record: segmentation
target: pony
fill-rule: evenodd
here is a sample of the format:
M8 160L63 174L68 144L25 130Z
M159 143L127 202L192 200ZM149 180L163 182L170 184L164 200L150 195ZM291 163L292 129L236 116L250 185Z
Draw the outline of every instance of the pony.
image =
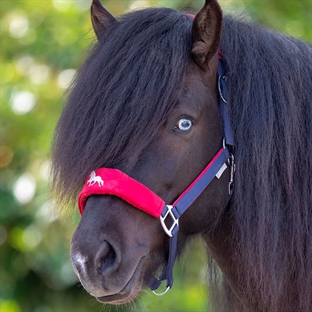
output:
M188 241L195 236L203 237L209 257L208 268L214 307L213 311L296 312L312 311L312 104L312 49L309 44L264 28L245 19L223 14L216 0L207 0L195 17L169 8L152 8L131 12L116 18L107 11L98 0L92 0L91 19L97 40L77 73L55 131L52 149L52 191L56 194L59 207L73 205L79 193L79 206L82 216L71 242L71 256L74 269L85 289L100 302L107 304L125 304L135 299L143 288L150 287L155 291L162 279L167 279L167 291L172 285L171 271L176 251L179 256ZM190 200L188 209L178 219L176 206L181 194L192 193L219 155L225 153L226 157L197 195ZM226 141L226 128L232 128L233 145ZM218 74L220 62L224 73ZM220 102L226 103L224 114Z

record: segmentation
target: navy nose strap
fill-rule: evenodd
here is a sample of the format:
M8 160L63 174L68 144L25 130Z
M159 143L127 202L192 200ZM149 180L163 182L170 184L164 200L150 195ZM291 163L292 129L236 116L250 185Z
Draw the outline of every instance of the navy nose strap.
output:
M208 165L185 191L180 196L172 205L167 205L164 207L160 217L161 224L166 234L170 237L169 244L169 250L168 261L159 278L154 278L154 279L150 286L151 290L158 296L164 295L172 286L174 281L173 274L173 268L176 257L178 233L179 229L179 218L191 205L212 181L215 177L219 179L225 170L230 168L229 197L232 193L233 189L234 169L235 171L234 157L232 153L234 150L234 138L228 112L227 97L227 91L226 87L227 79L224 73L221 59L219 60L218 69L218 85L220 106L223 123L223 129L224 133L223 146ZM160 293L155 292L163 281L168 281L164 291Z

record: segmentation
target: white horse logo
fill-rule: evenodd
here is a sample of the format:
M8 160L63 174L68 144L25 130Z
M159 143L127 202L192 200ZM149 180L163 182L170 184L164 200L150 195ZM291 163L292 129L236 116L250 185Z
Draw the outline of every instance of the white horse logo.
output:
M97 182L100 187L104 185L104 182L100 176L96 176L96 175L95 171L92 171L90 175L90 177L88 181L87 180L87 185L90 186L94 185Z

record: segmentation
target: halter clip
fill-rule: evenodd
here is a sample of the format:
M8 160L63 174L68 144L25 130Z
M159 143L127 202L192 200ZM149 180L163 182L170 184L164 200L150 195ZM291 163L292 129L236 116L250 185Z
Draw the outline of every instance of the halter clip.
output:
M230 179L228 185L228 189L230 197L231 196L233 192L234 182L235 166L234 156L232 153L228 161L228 162L230 169Z

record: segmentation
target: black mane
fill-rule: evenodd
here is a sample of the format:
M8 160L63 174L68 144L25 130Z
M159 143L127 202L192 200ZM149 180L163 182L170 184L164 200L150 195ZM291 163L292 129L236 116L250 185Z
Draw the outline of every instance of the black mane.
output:
M291 306L294 295L286 292L284 286L293 281L300 292L295 295L303 311L311 310L312 260L312 109L311 101L312 91L312 47L302 41L263 29L250 23L227 17L224 22L221 50L224 59L227 64L227 75L229 83L229 96L232 122L236 144L235 156L236 160L235 189L233 203L231 208L232 216L235 220L234 236L238 242L237 256L245 266L248 281L250 276L260 282L256 285L248 285L251 292L260 294L263 302L268 302L265 311L279 311L278 307L283 301Z
M191 19L183 14L171 9L147 9L127 14L118 19L118 24L106 30L99 43L95 45L90 55L79 71L67 102L56 129L53 152L53 183L55 193L63 204L68 200L74 201L87 175L97 167L110 167L122 164L129 167L133 165L144 148L149 144L166 120L168 115L175 105L183 86L186 66L190 57L191 45Z

